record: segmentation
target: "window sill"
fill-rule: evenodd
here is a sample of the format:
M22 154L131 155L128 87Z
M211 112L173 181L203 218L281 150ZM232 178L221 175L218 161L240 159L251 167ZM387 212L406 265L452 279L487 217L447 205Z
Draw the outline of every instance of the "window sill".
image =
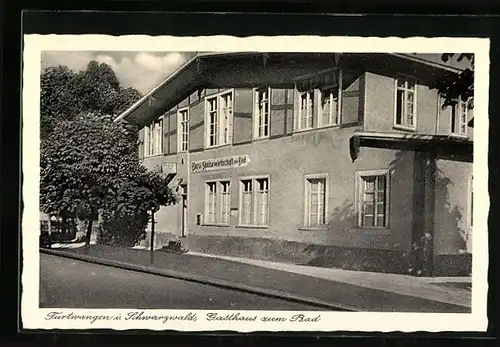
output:
M267 225L236 225L236 228L254 229L269 229L269 226Z
M416 132L416 127L405 126L403 125L394 124L393 127L394 129L406 131L411 132Z
M262 141L269 140L270 137L268 136L264 136L262 137L255 137L253 138L253 142L257 142Z
M164 153L158 153L160 154L146 155L145 154L144 159L150 158L159 157L164 155Z
M228 147L232 145L233 144L229 143L227 144L218 145L210 146L205 146L204 149L207 150L216 149L224 147Z
M334 124L330 125L326 125L318 126L310 128L302 129L295 129L293 132L294 134L307 132L316 130L320 130L332 128L342 128L342 124Z
M365 227L357 226L356 229L352 230L351 229L351 233L365 233L370 234L387 235L391 234L391 232L389 228L385 227L379 227L381 228L373 227Z
M231 226L229 224L217 223L205 223L201 224L201 226L214 227L227 227Z
M467 134L463 134L449 133L449 136L456 137L454 138L467 139L468 137L468 135Z
M302 226L298 227L298 230L301 231L327 231L328 229L329 228L325 225L326 226Z

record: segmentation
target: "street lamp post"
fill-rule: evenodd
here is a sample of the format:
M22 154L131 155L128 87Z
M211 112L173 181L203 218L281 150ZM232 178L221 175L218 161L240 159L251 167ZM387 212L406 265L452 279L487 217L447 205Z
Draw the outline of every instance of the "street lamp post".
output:
M150 249L150 264L154 264L154 241L155 225L154 212L155 211L151 210L151 230Z

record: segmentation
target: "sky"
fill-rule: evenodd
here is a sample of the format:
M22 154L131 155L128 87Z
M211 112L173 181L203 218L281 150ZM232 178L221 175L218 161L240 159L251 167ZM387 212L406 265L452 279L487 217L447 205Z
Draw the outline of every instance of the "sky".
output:
M184 52L130 52L112 51L108 52L104 51L95 52L87 51L58 51L56 52L42 52L41 62L42 70L47 67L53 66L64 65L75 71L79 71L85 69L88 63L93 60L108 64L116 73L117 77L124 87L132 87L144 94L148 92L183 64L194 55L194 53Z

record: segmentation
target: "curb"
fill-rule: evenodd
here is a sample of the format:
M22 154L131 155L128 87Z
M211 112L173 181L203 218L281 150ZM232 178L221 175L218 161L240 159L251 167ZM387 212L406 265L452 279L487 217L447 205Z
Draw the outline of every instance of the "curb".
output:
M348 305L336 304L308 297L292 294L286 292L250 286L234 282L203 276L187 273L163 269L156 268L152 266L132 264L123 262L79 254L72 252L51 250L53 249L40 248L40 253L88 262L117 268L162 276L207 285L254 294L291 301L336 311L361 311L358 309Z

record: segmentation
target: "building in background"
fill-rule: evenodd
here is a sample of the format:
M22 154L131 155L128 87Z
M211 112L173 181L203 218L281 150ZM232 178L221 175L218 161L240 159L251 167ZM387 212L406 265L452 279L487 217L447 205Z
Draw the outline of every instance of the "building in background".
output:
M351 269L438 276L469 275L471 270L472 190L472 156L473 132L468 123L473 114L462 102L445 108L433 85L447 74L458 74L459 69L412 55L398 54L268 53L237 52L198 54L116 119L141 126L139 154L145 166L169 175L173 189L181 190L183 198L180 204L162 208L156 215L156 248L180 239L187 249L200 252Z

